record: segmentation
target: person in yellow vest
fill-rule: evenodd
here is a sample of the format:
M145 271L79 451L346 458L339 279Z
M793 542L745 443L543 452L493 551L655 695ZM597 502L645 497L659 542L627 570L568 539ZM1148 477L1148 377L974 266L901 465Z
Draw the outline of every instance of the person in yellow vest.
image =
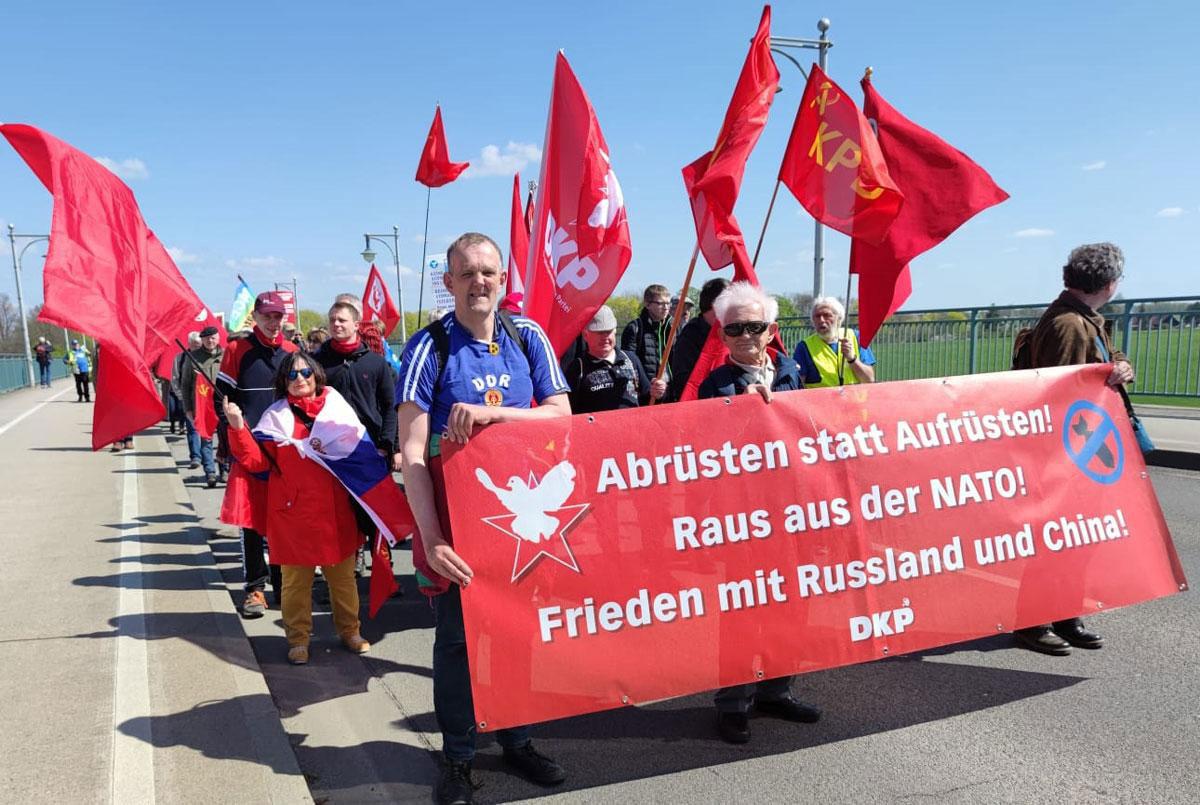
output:
M819 297L813 301L811 320L816 332L800 341L795 350L794 358L806 388L823 387L875 382L875 358L870 349L859 344L858 332L841 326L845 318L845 308L836 297Z

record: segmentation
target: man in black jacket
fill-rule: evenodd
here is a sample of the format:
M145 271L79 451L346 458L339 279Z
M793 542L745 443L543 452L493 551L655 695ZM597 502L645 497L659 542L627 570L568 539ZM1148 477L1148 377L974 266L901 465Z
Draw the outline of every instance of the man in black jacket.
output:
M641 363L648 376L653 379L657 374L672 322L670 314L670 292L664 285L654 284L646 288L643 295L643 307L639 316L628 324L622 332L620 349L635 356ZM671 374L667 373L663 376L669 383Z
M698 315L688 320L679 332L669 358L670 375L671 379L667 396L670 401L678 401L688 382L693 369L702 352L716 318L713 309L713 302L730 283L727 279L719 277L711 279L702 286L699 298Z

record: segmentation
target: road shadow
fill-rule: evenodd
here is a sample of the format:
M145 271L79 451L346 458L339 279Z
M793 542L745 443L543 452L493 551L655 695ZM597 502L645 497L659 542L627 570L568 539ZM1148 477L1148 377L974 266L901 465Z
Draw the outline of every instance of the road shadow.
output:
M143 640L181 639L198 647L227 663L257 672L258 666L246 643L246 636L239 622L239 616L232 612L181 612L177 613L153 613L140 616L119 616L108 619L111 630L79 634L74 637L88 639L109 639L124 635Z
M581 790L755 758L779 755L950 718L1061 690L1084 681L1085 677L925 661L907 657L803 675L792 684L798 698L820 705L826 711L819 724L794 724L764 717L751 720L752 742L742 746L727 745L716 736L712 694L705 693L637 708L626 708L545 723L531 730L539 749L562 763L570 775L562 791ZM491 736L481 736L480 747L484 749L474 764L477 779L485 784L475 801L498 802L542 796L546 791L514 777L504 768ZM437 733L431 712L411 717L414 727Z
M72 582L75 586L88 587L103 587L171 591L201 590L211 588L225 588L216 579L210 578L206 580L198 568L182 568L178 569L122 572L106 576L85 576L76 578Z
M262 741L259 725L277 717L271 697L264 694L252 694L219 701L205 702L178 713L130 719L118 725L117 730L159 748L187 747L210 759L243 761L263 765L276 774L295 775L297 760L301 768L323 770L324 774L306 771L305 778L317 802L355 802L359 801L428 802L436 768L428 752L418 748L386 741L370 741L349 746L308 746L306 734L290 735L291 749L282 741Z
M38 452L77 452L88 453L93 452L92 448L80 446L55 446L53 447L31 447L27 450Z

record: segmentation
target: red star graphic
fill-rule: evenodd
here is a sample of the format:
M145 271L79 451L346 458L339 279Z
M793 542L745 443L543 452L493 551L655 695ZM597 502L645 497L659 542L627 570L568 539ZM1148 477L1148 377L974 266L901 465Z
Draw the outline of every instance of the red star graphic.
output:
M590 507L589 503L567 505L545 513L558 519L560 524L555 533L541 543L534 543L522 538L512 530L511 526L517 515L511 514L499 515L481 518L484 522L516 540L517 544L511 581L514 583L532 568L541 557L546 557L578 573L581 572L566 538Z

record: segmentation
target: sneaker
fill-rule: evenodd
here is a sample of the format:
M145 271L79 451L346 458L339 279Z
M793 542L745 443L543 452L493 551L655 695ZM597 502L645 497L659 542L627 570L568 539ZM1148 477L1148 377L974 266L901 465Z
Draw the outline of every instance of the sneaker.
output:
M124 446L124 442L114 442L110 448L110 452L115 453L121 452Z
M436 802L440 805L470 805L473 801L474 790L478 787L471 777L471 763L467 761L457 761L445 760L436 791Z
M307 645L297 645L289 647L287 658L288 662L293 665L303 665L308 663L309 659L309 649Z
M209 473L206 476L206 482L207 488L211 489L216 487L217 483L217 478L215 474Z
M265 595L262 590L252 590L247 593L242 606L242 616L247 619L252 619L262 617L268 607Z
M558 785L565 781L567 775L564 769L551 759L536 751L531 742L515 749L504 748L503 753L503 760L521 776L533 783L547 787Z
M200 464L197 460L191 460L188 465L188 469L193 470L199 468Z
M370 643L363 638L357 632L355 634L342 638L343 645L351 652L357 654L366 654L370 649Z

